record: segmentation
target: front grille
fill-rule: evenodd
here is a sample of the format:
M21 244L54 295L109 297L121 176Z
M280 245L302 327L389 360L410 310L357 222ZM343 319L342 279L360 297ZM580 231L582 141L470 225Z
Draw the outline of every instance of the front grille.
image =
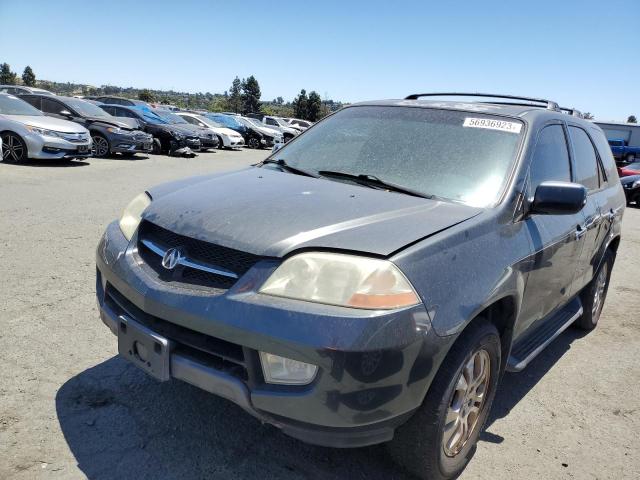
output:
M243 347L239 345L174 324L144 312L127 299L111 285L107 283L105 302L118 316L127 315L162 336L170 340L174 343L173 351L192 358L211 367L232 375L244 381L248 380L247 364Z
M138 236L138 253L144 261L158 276L160 280L168 282L176 282L188 285L208 288L218 291L212 293L222 293L233 286L237 279L227 276L217 274L193 267L179 266L172 270L168 270L162 266L162 258L143 243L149 241L159 246L164 250L171 248L181 248L189 259L210 268L232 272L239 278L264 257L203 241L177 234L147 221L143 221L140 226Z

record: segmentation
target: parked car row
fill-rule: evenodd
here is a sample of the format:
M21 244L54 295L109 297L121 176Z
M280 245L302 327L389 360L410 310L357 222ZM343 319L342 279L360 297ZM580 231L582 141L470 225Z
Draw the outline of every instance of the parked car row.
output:
M176 155L181 153L216 148L270 148L288 141L309 127L311 123L297 119L287 119L259 114L244 116L233 113L216 113L180 110L176 107L152 106L143 101L109 96L97 96L80 98L59 96L45 90L24 86L0 85L0 136L4 147L2 160L19 163L29 159L74 159L92 156L103 158L114 154L130 156L140 153L148 153Z

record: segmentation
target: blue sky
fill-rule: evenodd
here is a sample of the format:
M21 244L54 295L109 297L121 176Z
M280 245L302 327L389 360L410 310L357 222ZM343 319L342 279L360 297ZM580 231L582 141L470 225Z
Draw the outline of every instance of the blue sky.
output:
M195 1L51 1L0 0L0 60L20 72L29 63L39 78L59 81L223 93L236 75L243 77L254 74L261 84L263 99L292 98L303 88L317 91L321 96L350 102L378 98L398 98L412 92L441 91L484 91L545 97L595 114L598 119L625 119L630 113L640 117L640 0L432 1L338 1Z

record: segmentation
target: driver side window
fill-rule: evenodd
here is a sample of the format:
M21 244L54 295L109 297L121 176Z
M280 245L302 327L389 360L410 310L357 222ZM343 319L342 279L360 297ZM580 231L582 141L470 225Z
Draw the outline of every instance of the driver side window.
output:
M571 181L571 174L569 156L564 130L561 125L549 125L541 130L538 137L530 168L529 185L529 195L533 196L538 185L545 181Z

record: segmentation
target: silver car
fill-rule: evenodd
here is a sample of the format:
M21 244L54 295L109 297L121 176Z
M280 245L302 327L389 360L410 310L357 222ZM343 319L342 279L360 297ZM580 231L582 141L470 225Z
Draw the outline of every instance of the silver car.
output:
M49 117L18 97L0 93L0 139L2 140L3 160L14 163L20 163L30 159L70 159L87 157L91 155L91 138L89 132L85 127L70 121Z

